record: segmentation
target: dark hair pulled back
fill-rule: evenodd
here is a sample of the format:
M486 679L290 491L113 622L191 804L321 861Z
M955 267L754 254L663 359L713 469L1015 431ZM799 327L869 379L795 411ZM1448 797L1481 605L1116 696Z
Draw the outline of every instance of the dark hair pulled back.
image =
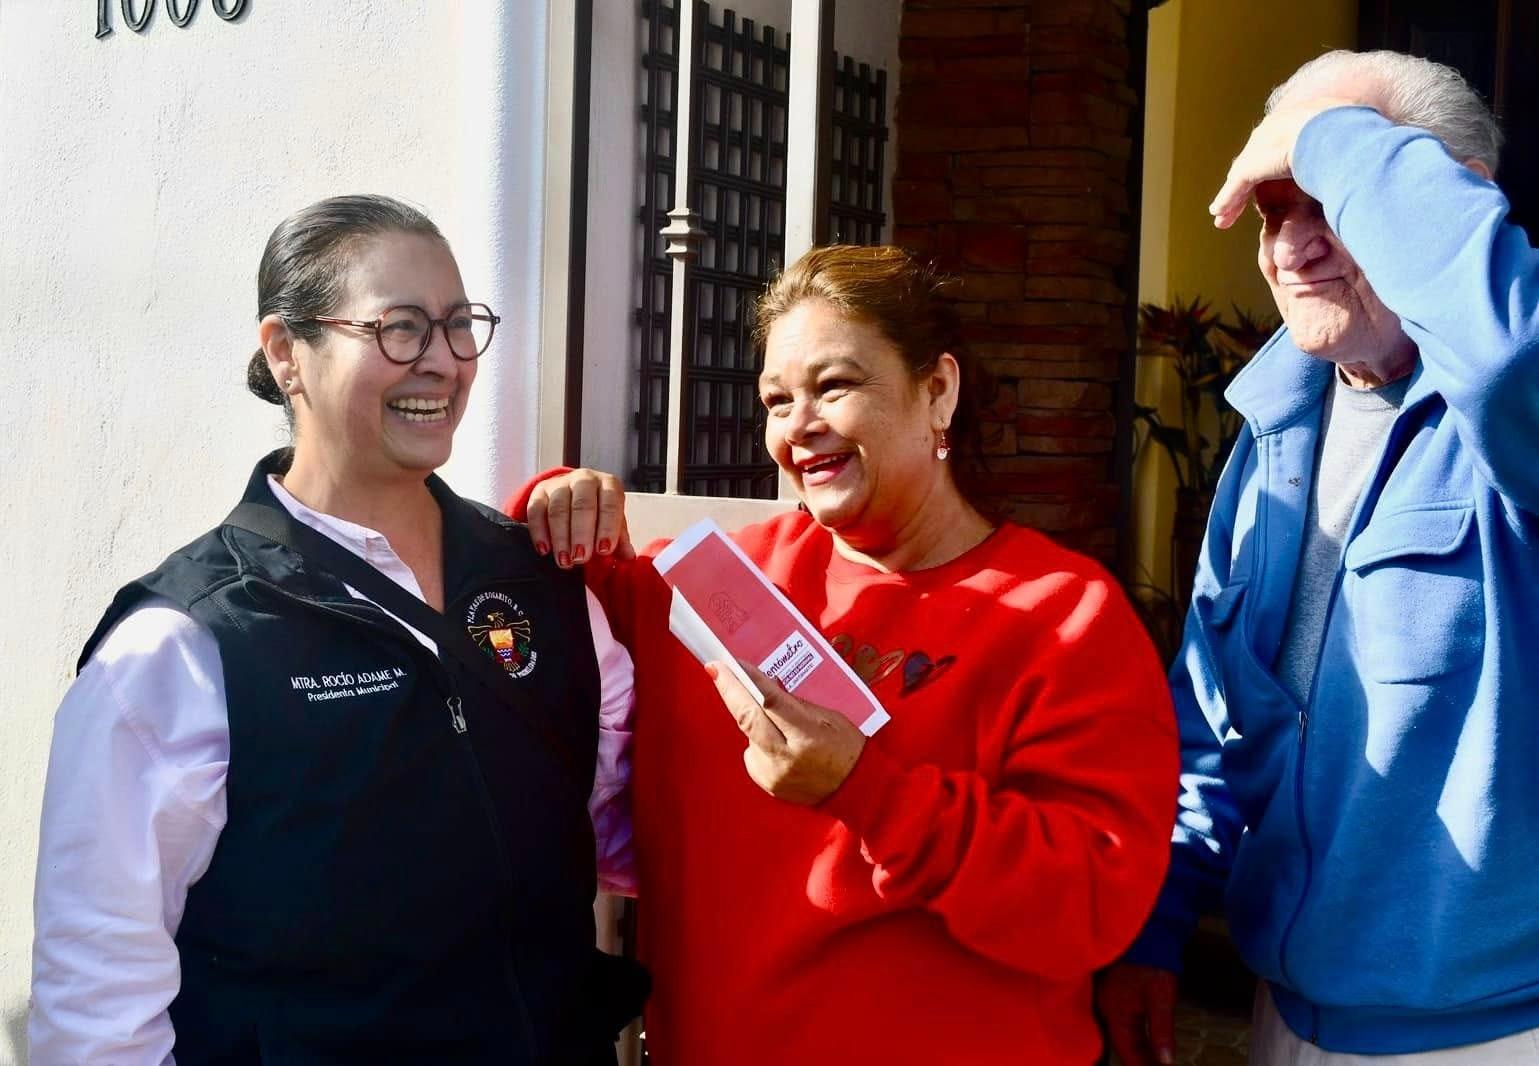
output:
M806 299L823 300L843 315L872 324L895 346L915 379L929 372L944 352L955 357L961 370L958 402L948 431L953 455L951 469L958 488L970 504L989 515L994 509L980 487L983 475L981 409L992 383L963 342L960 319L948 292L959 284L957 279L939 270L934 263L898 246L827 245L809 250L771 282L755 304L754 339L762 351L773 323Z
M393 198L371 194L333 197L305 207L282 221L269 236L258 269L258 320L274 314L283 319L294 336L311 342L320 336L322 327L312 317L332 313L343 297L351 253L361 241L387 233L413 233L445 240L436 225L422 212ZM271 375L263 350L258 348L247 365L247 388L258 398L287 408L289 399Z

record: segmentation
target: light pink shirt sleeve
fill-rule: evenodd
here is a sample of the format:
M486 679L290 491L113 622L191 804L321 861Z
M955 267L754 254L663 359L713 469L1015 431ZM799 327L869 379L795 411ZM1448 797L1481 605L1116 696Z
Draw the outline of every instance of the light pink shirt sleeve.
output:
M594 785L588 806L596 837L599 890L621 895L636 895L630 795L632 716L634 709L634 668L629 653L614 637L602 608L592 593L588 592L588 611L601 682L598 753Z

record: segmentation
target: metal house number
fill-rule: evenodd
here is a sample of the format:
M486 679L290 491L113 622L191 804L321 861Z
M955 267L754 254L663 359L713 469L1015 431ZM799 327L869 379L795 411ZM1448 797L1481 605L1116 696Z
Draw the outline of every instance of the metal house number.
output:
M123 21L134 33L143 33L147 27L156 8L157 0L118 0ZM197 11L200 0L163 0L167 16L177 27L188 27ZM217 16L226 21L232 21L240 17L246 10L249 0L209 0L211 6ZM97 0L98 22L95 37L101 39L115 32L111 23L112 0Z

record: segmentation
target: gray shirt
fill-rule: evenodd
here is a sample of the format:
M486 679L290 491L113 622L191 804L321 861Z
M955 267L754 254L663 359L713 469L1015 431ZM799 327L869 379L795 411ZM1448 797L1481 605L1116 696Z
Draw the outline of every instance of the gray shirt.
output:
M1317 667L1330 599L1341 567L1344 543L1353 514L1404 398L1410 380L1409 376L1375 389L1355 389L1343 383L1338 374L1334 376L1323 414L1299 566L1292 597L1288 622L1275 668L1278 679L1300 704L1306 706Z

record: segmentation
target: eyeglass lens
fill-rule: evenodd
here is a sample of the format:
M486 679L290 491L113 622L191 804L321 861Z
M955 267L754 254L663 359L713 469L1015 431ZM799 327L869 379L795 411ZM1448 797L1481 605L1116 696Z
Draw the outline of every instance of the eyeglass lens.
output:
M400 363L412 362L424 352L430 343L434 323L424 310L412 306L390 308L381 318L378 333L380 345L384 355L392 361ZM495 317L487 306L479 304L466 304L452 309L444 320L445 332L452 355L462 360L473 360L485 351L490 342L495 327Z

